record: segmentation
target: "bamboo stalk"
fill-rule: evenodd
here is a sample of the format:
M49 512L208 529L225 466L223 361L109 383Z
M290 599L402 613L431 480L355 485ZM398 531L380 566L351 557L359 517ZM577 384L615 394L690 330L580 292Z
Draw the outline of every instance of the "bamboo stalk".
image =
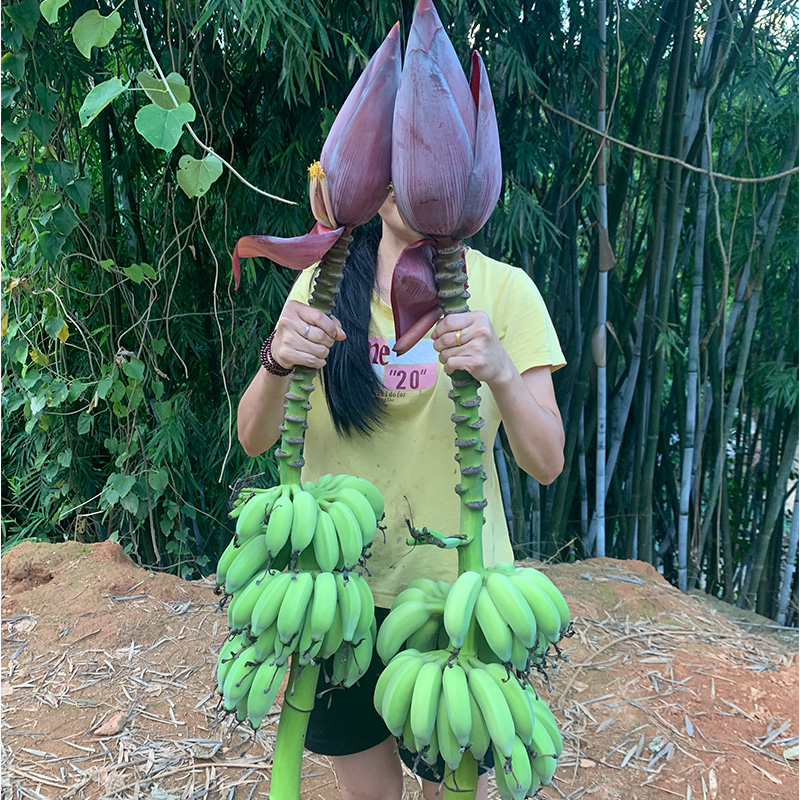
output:
M606 178L606 159L605 142L601 137L598 149L597 168L598 200L598 264L597 323L594 340L597 345L594 356L597 369L597 419L595 473L595 507L596 533L594 539L594 554L599 557L606 556L605 508L606 494L606 475L607 387L606 356L608 289L608 271L614 262L608 237L608 204ZM606 0L598 0L597 11L598 20L599 54L597 113L598 130L606 132L606 89L607 77L606 54L606 23L607 15Z

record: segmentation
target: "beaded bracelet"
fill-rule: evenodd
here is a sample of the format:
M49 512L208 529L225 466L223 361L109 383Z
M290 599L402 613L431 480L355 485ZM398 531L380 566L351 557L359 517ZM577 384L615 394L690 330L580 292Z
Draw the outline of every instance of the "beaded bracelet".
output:
M275 333L274 329L262 345L260 352L260 360L263 367L270 374L280 377L288 376L292 372L292 368L285 368L278 363L274 358L271 351L271 346Z

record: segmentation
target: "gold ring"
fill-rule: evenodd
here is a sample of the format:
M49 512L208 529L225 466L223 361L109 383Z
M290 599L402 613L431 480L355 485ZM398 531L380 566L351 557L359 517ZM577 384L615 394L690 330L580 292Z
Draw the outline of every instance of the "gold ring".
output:
M456 346L461 346L461 329L456 330Z

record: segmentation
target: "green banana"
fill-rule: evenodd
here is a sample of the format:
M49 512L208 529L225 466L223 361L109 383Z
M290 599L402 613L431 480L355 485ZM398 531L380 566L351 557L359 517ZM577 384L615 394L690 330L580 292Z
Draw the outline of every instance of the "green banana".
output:
M222 693L226 676L231 666L241 653L249 647L249 640L242 635L236 634L229 637L223 644L218 654L217 671L217 683L218 691Z
M253 634L258 637L265 631L277 620L284 596L289 587L293 572L281 572L273 579L257 601L253 609L250 626Z
M469 745L472 726L471 706L469 700L470 692L465 671L459 663L451 663L444 667L442 682L442 693L445 700L450 728L460 747L464 748Z
M544 725L536 725L534 731L532 745L533 755L531 762L533 768L539 777L541 784L546 786L550 784L556 769L558 761L556 754L556 748Z
M531 609L536 619L537 627L541 634L551 642L557 642L561 637L561 617L556 606L545 591L541 587L519 572L509 574L509 578L518 589Z
M235 593L228 608L228 619L229 627L233 630L242 630L250 626L252 612L256 603L266 588L278 573L266 570L253 576L249 582Z
M428 608L421 602L406 602L392 609L383 622L378 632L377 643L377 652L385 664L398 652L409 637L423 626L429 618Z
M514 800L514 795L509 784L509 773L505 773L505 761L495 747L493 750L495 762L495 781L498 792L502 800Z
M336 567L340 558L340 547L335 525L327 510L319 509L312 542L315 557L322 571L331 573Z
M483 584L483 575L475 571L465 571L459 575L449 592L446 599L443 619L445 629L454 648L458 648L462 646L471 622L473 612Z
M339 490L336 497L338 501L343 503L349 507L358 523L362 539L362 549L373 541L377 526L376 516L371 504L361 492L354 488L346 486Z
M467 674L469 687L480 708L494 747L506 758L510 757L512 752L514 733L514 724L512 715L505 698L500 688L485 669L472 667Z
M290 539L293 516L293 504L290 486L283 486L283 492L274 502L266 524L265 537L269 555L273 558L277 556Z
M334 522L339 543L341 560L344 569L351 570L361 557L363 546L363 540L360 526L349 506L342 502L334 501L328 505L326 510Z
M312 641L311 634L311 616L313 607L312 602L308 602L300 632L296 645L293 649L297 654L299 664L304 665L310 664L313 659L312 652L316 647L317 653L321 648L321 640L316 643Z
M525 744L519 736L515 736L513 744L510 762L510 772L507 778L508 785L511 790L514 800L525 800L532 780L533 767Z
M536 619L530 607L521 593L507 575L492 571L488 576L486 582L486 588L494 604L507 624L527 649L535 646L537 630Z
M469 738L470 742L469 749L475 760L479 763L483 762L488 751L489 751L491 742L488 730L478 703L470 691L469 698L472 724Z
M276 498L280 495L282 487L278 486L251 496L242 506L236 522L235 536L237 543L242 544L257 534L264 532L266 518Z
M349 578L351 581L355 580L355 584L360 594L360 608L359 617L354 634L354 643L358 644L364 637L368 635L375 621L375 615L374 611L375 607L372 592L366 580L362 575L355 573L350 573Z
M338 603L341 610L343 631L342 636L344 642L354 642L355 634L360 618L362 597L357 585L357 575L352 573L347 575L337 571L336 576Z
M554 716L551 710L544 701L536 693L531 686L527 688L526 693L530 701L537 724L544 728L550 736L554 749L554 753L559 758L563 750L563 740Z
M376 520L380 521L384 515L384 501L381 492L367 479L357 476L342 476L341 486L353 488L363 494L370 504L373 510Z
M535 722L533 709L526 692L515 676L509 673L504 666L497 664L488 664L483 667L501 689L512 716L516 734L527 747L531 744Z
M293 557L297 555L311 545L315 532L319 509L316 498L309 492L302 489L294 490L292 501L292 522L290 532L290 539Z
M321 642L333 623L338 601L336 579L334 574L330 572L321 572L315 578L311 610L310 627L311 641Z
M438 645L438 640L441 623L441 617L431 616L424 624L408 637L407 642L408 647L419 650L424 652L437 649Z
M330 627L324 636L318 656L322 660L332 657L339 649L342 645L343 627L343 620L341 610L337 602L335 606L334 617Z
M417 747L417 753L423 747L429 745L436 722L436 714L438 707L439 695L442 689L442 665L436 662L428 662L423 665L419 671L413 689L409 715L411 728L416 741L421 747Z
M412 657L420 658L424 658L423 654L414 650L405 650L394 657L386 666L382 671L377 681L373 694L373 701L376 711L380 714L382 706L384 694L387 686L394 674L405 660Z
M366 671L370 664L374 650L375 626L373 624L357 644L351 645L348 649L346 670L343 685L347 688L354 685Z
M241 588L257 573L267 567L269 555L267 548L265 536L255 536L240 547L238 553L226 572L225 589L226 593L231 595Z
M277 665L262 663L255 673L247 697L247 712L250 723L254 729L258 729L263 719L269 712L274 702L289 664Z
M293 573L280 607L277 619L277 632L280 643L287 647L291 646L295 639L300 633L305 619L314 584L313 576L308 572Z
M441 691L437 710L436 725L437 742L440 754L442 758L450 769L457 770L462 758L462 752L461 747L452 730L449 723L447 702L446 701L444 692Z
M242 652L233 663L227 673L223 687L224 706L226 710L233 710L237 705L247 694L252 683L258 664L253 658L253 650L252 646Z
M475 604L475 617L482 634L489 647L503 663L510 662L513 648L513 633L494 604L487 590L483 586Z
M529 670L531 662L531 656L530 652L518 637L514 636L512 642L512 652L510 661L514 668L523 674Z
M422 761L429 765L436 766L439 755L438 737L436 727L434 726L429 744L421 750L421 755ZM437 702L436 716L438 717L438 704Z
M226 579L228 569L235 559L239 552L240 548L234 536L231 540L222 554L218 562L216 574L216 584L219 586L224 586Z
M380 713L389 731L396 736L401 736L410 707L413 687L419 672L425 662L422 658L406 658L394 673L384 691Z
M270 626L257 637L253 643L254 651L254 659L257 661L267 661L271 660L275 650L277 635L277 622L273 622Z
M536 569L532 568L517 568L516 573L538 585L549 597L558 610L561 622L561 630L562 634L568 629L571 619L569 608L563 595L548 576Z

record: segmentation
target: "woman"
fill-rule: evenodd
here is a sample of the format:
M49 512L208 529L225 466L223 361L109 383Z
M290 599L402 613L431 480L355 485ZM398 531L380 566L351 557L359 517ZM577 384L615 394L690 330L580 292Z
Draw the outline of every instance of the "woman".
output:
M297 364L323 371L327 404L316 401L309 413L303 479L316 480L321 474L343 472L367 476L382 492L386 501L385 538L376 535L367 564L379 625L395 596L415 578L425 576L452 582L457 575L456 551L407 546L408 524L457 533L460 504L453 488L458 482L448 377L454 370L465 370L482 383L483 440L491 446L501 419L518 464L541 483L550 484L563 469L564 433L550 373L564 364L557 338L539 293L523 271L491 260L472 250L467 255L471 312L441 318L431 333L400 358L392 352L391 282L394 266L403 249L422 237L403 222L391 193L380 211L381 229L364 235L351 251L333 317L329 317L305 304L310 293L311 269L300 275L278 320L264 363L242 397L238 411L238 437L248 455L262 454L279 438L289 378L281 374ZM343 799L399 800L402 793L402 772L395 740L372 707L372 691L381 667L377 655L369 672L351 690L327 690L321 676L318 705L310 719L306 745L311 751L332 757ZM483 462L487 477L483 550L485 565L513 560L495 468L489 457ZM439 789L436 771L418 763L425 799L432 800ZM479 780L478 799L487 797L486 773Z

